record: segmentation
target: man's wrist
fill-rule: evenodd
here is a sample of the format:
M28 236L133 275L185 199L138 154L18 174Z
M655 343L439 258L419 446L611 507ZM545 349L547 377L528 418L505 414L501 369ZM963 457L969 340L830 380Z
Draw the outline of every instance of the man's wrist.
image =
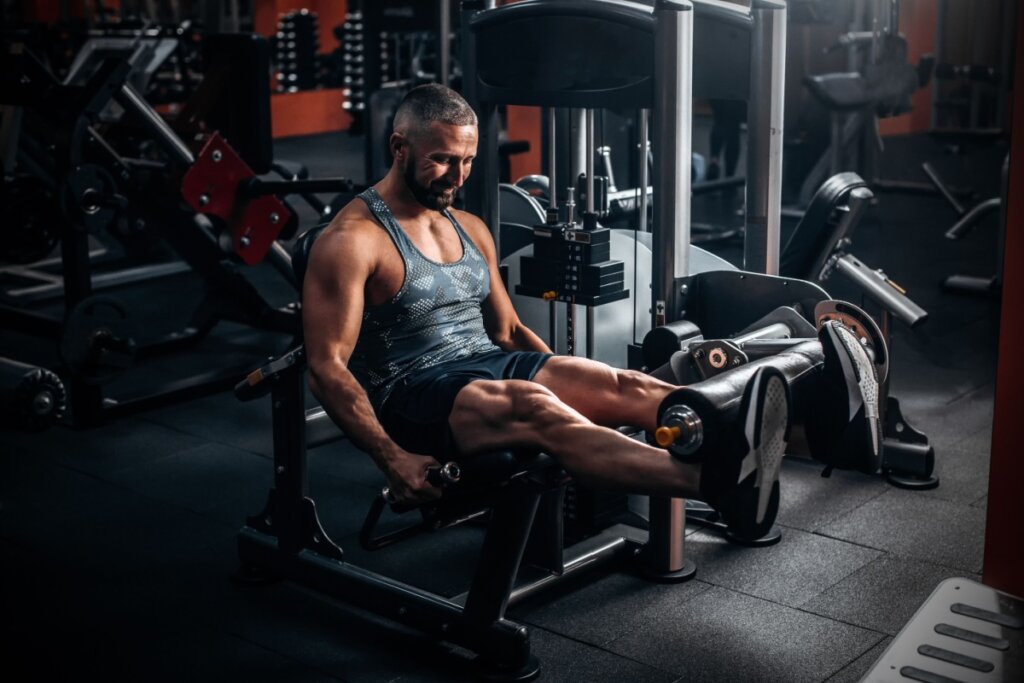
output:
M387 438L377 443L373 448L369 449L371 455L381 469L387 470L391 469L394 464L404 459L406 455L404 451L395 444L392 440Z

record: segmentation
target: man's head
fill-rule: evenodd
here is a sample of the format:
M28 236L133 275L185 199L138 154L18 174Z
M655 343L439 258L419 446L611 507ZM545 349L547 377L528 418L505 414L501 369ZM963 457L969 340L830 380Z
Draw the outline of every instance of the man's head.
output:
M428 84L413 89L403 99L396 112L390 146L394 161L406 184L418 202L429 209L442 210L452 205L456 192L468 176L476 152L478 136L476 115L466 101L454 90L439 84Z

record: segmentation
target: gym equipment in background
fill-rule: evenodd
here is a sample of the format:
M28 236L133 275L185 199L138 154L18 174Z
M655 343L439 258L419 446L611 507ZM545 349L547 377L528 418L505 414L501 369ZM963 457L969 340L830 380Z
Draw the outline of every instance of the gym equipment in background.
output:
M19 150L19 173L38 173L36 182L54 197L61 215L59 260L5 269L4 275L20 279L3 292L2 318L6 328L55 341L67 382L71 423L87 426L107 417L228 387L253 361L158 381L115 394L102 388L127 370L137 358L157 356L194 346L222 320L290 337L298 333L298 317L293 305L274 305L237 267L268 261L290 283L290 257L276 239L296 231L294 213L281 197L288 194L354 190L352 182L342 179L288 182L257 177L272 167L268 76L269 52L264 39L241 35L209 37L206 49L208 77L184 107L172 128L128 82L133 66L108 51L91 50L92 59L81 62L81 75L63 84L17 43L3 45L4 102L24 108L22 140L54 140L52 147L30 144ZM199 276L205 290L196 301L175 303L195 306L188 323L165 334L146 333L152 323L136 319L124 302L95 291L130 284L137 286L189 270ZM95 250L96 241L117 241L119 229L129 229L131 240L156 254L147 259L128 247L119 261L109 249ZM41 310L36 304L63 294L63 316ZM111 119L114 102L122 112Z
M12 430L35 432L43 430L62 419L66 407L67 399L65 387L57 375L46 369L29 365L7 358L0 358L0 428Z
M798 202L800 206L805 206L826 177L845 171L857 171L875 190L925 192L932 192L933 188L925 183L884 180L879 176L878 155L884 146L878 128L878 120L906 113L912 110L911 95L928 84L934 63L934 56L924 55L916 66L907 62L907 40L899 34L899 0L889 0L886 17L874 17L875 29L868 31L856 31L843 34L830 49L848 48L864 51L861 70L805 76L804 84L821 105L831 114L829 146L806 176L800 188Z
M995 273L990 276L983 276L956 274L946 277L941 285L948 291L999 297L1001 288L1004 259L1004 250L1006 223L1006 205L1009 188L1008 181L1009 155L1006 155L1002 168L1000 196L989 198L981 201L968 210L962 206L944 182L928 164L924 164L924 169L937 188L947 200L960 217L944 234L947 239L960 240L970 234L979 224L984 222L995 212L997 219Z

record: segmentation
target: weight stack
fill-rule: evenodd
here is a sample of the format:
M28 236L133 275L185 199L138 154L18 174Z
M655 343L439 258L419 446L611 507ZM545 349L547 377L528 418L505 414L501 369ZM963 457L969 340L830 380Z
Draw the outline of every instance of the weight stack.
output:
M0 428L7 430L30 431L39 431L58 421L65 412L67 395L63 384L57 375L46 369L29 365L6 358L0 358Z
M277 66L278 91L287 92L314 89L319 85L319 56L318 17L317 13L304 9L283 14L279 20L277 29L275 62Z
M590 306L597 306L625 298L629 295L624 285L624 262L610 259L610 232L607 228L578 229L572 224L536 225L533 234L533 257L524 256L521 261L521 282L516 288L517 294Z

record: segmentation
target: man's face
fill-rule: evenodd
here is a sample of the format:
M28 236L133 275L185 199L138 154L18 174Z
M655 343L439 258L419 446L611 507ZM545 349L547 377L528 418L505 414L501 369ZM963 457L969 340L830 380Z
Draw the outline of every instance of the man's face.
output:
M478 134L476 125L460 126L431 122L427 127L404 140L406 156L402 160L403 177L410 190L419 203L429 209L440 211L451 206L457 191L468 178L477 149Z

